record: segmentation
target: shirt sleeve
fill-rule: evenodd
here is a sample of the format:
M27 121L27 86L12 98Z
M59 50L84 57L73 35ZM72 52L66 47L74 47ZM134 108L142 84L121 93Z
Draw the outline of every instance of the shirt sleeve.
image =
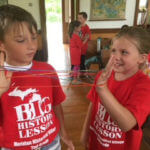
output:
M91 32L89 27L88 26L87 24L84 29L85 31L84 30L85 34L83 35L83 39L87 33L89 35L89 39L83 44L82 49L83 50L87 50L88 48L88 41L91 40Z
M87 24L87 32L89 35L89 40L91 40L91 32L89 26Z
M145 121L146 121L147 117L150 113L150 83L149 79L148 81L144 80L146 81L138 81L138 82L135 86L133 90L131 95L128 100L125 107L134 115L137 121L138 125L138 127L140 127L141 128Z
M55 70L53 68L54 72L54 78L53 76L51 83L52 81L52 90L53 104L54 106L58 105L64 101L66 97L62 89L58 76Z

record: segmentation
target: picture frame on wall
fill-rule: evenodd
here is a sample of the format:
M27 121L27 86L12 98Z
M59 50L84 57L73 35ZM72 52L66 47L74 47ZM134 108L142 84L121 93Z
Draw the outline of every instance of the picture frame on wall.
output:
M126 4L126 0L91 0L90 3L91 1L90 16L90 20L93 21L107 21L112 20L110 21L115 20L126 20L125 16Z
M8 4L8 0L0 0L0 6L3 5L4 5Z

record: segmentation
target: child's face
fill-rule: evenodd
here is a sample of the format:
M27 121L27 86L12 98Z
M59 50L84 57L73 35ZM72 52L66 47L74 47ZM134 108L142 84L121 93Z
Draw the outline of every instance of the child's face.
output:
M84 19L82 15L78 15L78 21L81 22L82 25L84 25L86 21L85 17Z
M115 59L114 60L114 71L118 73L123 73L124 75L128 75L134 73L132 72L137 72L139 69L139 65L144 62L144 54L140 54L139 51L136 46L137 42L132 39L129 39L122 37L113 41L112 50L111 55L114 55Z
M30 32L26 23L22 23L22 24L18 26L19 25L15 26L15 24L5 35L4 40L0 45L2 51L3 49L6 53L6 62L11 65L20 66L22 66L30 64L36 52L37 48L37 34L35 29L33 27L33 34L31 33Z
M75 32L79 32L78 33L81 31L81 24L79 27L75 27Z

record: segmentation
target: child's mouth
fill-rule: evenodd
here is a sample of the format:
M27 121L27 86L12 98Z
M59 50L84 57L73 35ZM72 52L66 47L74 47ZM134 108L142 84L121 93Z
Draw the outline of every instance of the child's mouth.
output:
M27 55L31 57L32 55L33 57L35 53L34 52L27 54Z
M124 65L120 63L119 63L115 63L114 66L116 67L120 67Z

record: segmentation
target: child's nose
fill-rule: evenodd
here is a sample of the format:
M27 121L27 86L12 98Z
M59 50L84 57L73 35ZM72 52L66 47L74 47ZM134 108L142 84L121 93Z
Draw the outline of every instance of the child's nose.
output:
M37 47L37 42L32 40L31 39L28 43L28 48L32 50L36 49Z
M115 62L116 61L121 60L121 55L119 53L115 53L116 54L113 54Z

